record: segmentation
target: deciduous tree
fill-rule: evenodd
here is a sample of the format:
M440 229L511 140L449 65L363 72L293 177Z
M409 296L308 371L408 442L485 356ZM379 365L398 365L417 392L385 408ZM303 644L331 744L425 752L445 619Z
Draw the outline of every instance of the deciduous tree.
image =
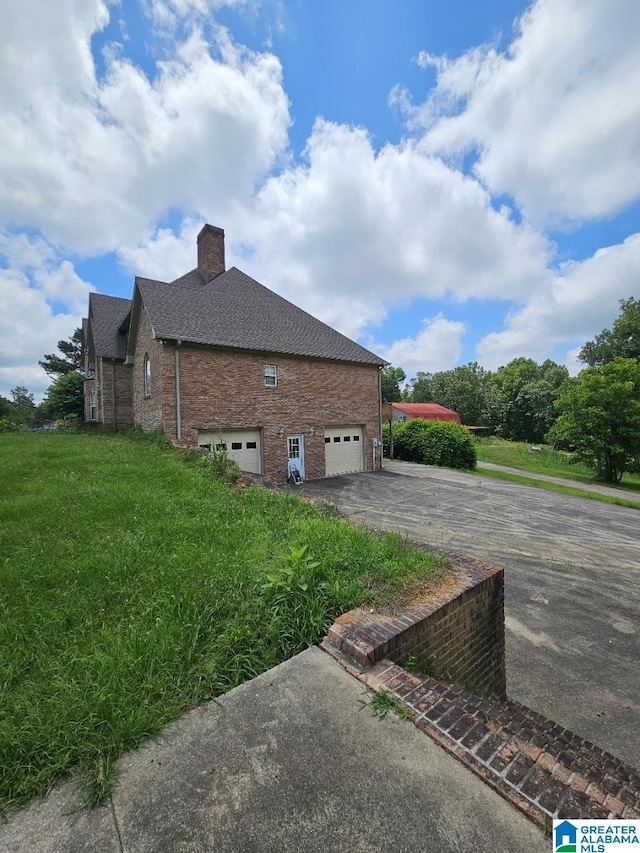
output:
M456 367L450 370L436 373L431 380L431 389L432 401L455 411L459 414L463 424L474 425L482 424L484 412L486 407L486 390L487 372L476 362L472 362L466 365Z
M578 457L595 470L600 479L614 483L620 480L625 470L636 466L640 456L640 363L634 359L617 358L599 367L591 367L583 371L574 382L565 384L565 389L557 401L556 406L560 414L549 435L550 440L572 445Z
M396 402L402 400L402 391L399 384L406 382L406 374L402 367L386 366L381 373L381 392L383 402Z
M36 418L37 413L37 409L34 402L34 395L28 392L28 389L24 386L15 386L10 392L13 400L14 410L13 417L18 424L27 425L31 425Z
M634 358L640 362L640 300L632 297L625 300L620 300L621 313L614 322L611 329L605 329L597 335L595 339L586 343L582 348L578 356L581 361L591 366L599 366L607 363L618 357L627 358Z
M72 371L58 377L49 387L41 407L46 417L52 419L63 419L69 417L81 417L84 409L84 377L77 371Z
M487 398L490 403L487 408L489 423L498 435L511 440L541 442L558 415L553 405L563 384L568 378L568 369L548 359L541 366L529 358L519 357L513 360L490 376L489 382L491 390Z

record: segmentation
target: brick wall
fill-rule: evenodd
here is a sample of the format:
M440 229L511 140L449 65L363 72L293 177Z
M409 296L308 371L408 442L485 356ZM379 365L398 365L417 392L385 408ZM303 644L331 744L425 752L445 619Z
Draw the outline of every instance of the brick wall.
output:
M131 368L120 361L99 359L100 390L100 409L99 420L106 425L117 429L129 426L132 422L131 385L132 373Z
M402 665L410 654L415 658L417 669L447 680L463 683L478 691L502 697L506 696L504 613L504 577L502 569L465 557L455 557L456 581L454 588L440 595L436 587L433 595L422 602L392 615L372 613L365 609L357 609L339 617L329 631L326 642L364 666L371 666L384 658Z
M379 382L377 366L349 364L270 354L259 354L183 345L179 348L180 370L182 444L197 445L198 430L253 428L262 430L264 475L277 481L285 480L287 472L287 435L304 434L306 478L325 477L325 450L323 430L325 426L364 425L365 468L372 468L371 439L379 436ZM164 355L163 428L171 438L176 439L174 347L166 346ZM277 387L265 387L264 364L275 364L277 369Z
M113 376L115 383L115 421L114 425L117 429L129 426L133 423L132 402L132 368L119 361L113 361Z
M144 307L140 313L140 317L134 356L134 363L132 369L132 409L133 421L147 431L151 431L163 428L163 408L164 388L167 382L164 369L165 357L163 346L158 340L154 340L152 327ZM149 356L151 364L151 395L147 397L145 393L144 374L144 362L145 352Z
M225 271L225 237L223 229L206 224L201 230L197 238L198 268L206 283Z
M94 379L85 380L84 387L84 421L91 421L91 411L90 400L92 391L96 393L96 416L95 421L118 429L131 425L133 421L132 404L132 390L131 386L132 372L130 367L126 366L123 362L115 360L105 360L98 358L95 365L85 364L85 370L94 369Z
M95 378L90 380L85 380L84 387L84 421L91 422L91 408L90 401L92 392L96 392L96 382Z
M100 423L104 423L105 410L104 401L104 365L102 359L98 358L96 360L95 380L96 400L96 407L97 421Z

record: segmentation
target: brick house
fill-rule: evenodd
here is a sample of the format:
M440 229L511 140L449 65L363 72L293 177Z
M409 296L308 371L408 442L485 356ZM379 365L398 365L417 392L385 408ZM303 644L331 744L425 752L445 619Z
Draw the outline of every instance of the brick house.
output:
M115 428L121 428L133 424L131 370L125 365L128 321L131 309L131 300L91 293L89 299L88 317L82 323L83 339L85 421L93 421Z
M132 301L91 294L88 318L82 323L85 335L85 419L117 427L135 423L147 431L161 429L178 445L224 447L242 468L282 482L294 466L302 477L313 478L380 467L380 370L385 361L310 315L235 268L225 269L224 230L206 224L198 236L198 267L170 283L136 277Z

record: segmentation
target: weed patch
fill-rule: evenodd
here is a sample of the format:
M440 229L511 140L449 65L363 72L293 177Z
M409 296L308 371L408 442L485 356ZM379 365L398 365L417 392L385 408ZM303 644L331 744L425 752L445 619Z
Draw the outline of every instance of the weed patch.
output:
M291 494L279 495L260 488L233 489L200 469L199 461L168 448L161 436L78 433L0 434L0 767L0 811L16 807L43 792L60 776L73 773L83 780L88 804L99 802L111 788L117 756L153 735L183 712L251 678L318 641L338 614L361 604L384 604L409 586L428 581L442 564L441 558L408 547L399 536L376 537Z
M373 694L369 700L359 700L362 707L369 707L373 715L380 719L385 719L391 712L402 720L413 720L415 717L415 712L409 707L405 705L397 697L386 691L382 690Z

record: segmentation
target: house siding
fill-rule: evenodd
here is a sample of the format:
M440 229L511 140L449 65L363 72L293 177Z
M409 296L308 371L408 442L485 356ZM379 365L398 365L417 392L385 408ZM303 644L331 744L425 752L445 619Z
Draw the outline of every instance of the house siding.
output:
M362 425L364 429L365 470L372 469L372 438L380 438L379 371L376 365L349 364L265 353L252 353L182 345L180 349L180 375L182 444L197 445L198 430L245 429L260 429L262 434L263 473L272 480L281 481L287 477L287 435L304 434L305 456L305 476L311 479L325 476L324 426ZM166 345L164 349L162 427L170 438L176 440L175 377L175 347ZM141 371L144 354L151 345L141 323L135 370ZM264 364L275 364L277 369L277 387L265 387L264 380ZM136 417L146 430L159 425L156 419L142 420Z

